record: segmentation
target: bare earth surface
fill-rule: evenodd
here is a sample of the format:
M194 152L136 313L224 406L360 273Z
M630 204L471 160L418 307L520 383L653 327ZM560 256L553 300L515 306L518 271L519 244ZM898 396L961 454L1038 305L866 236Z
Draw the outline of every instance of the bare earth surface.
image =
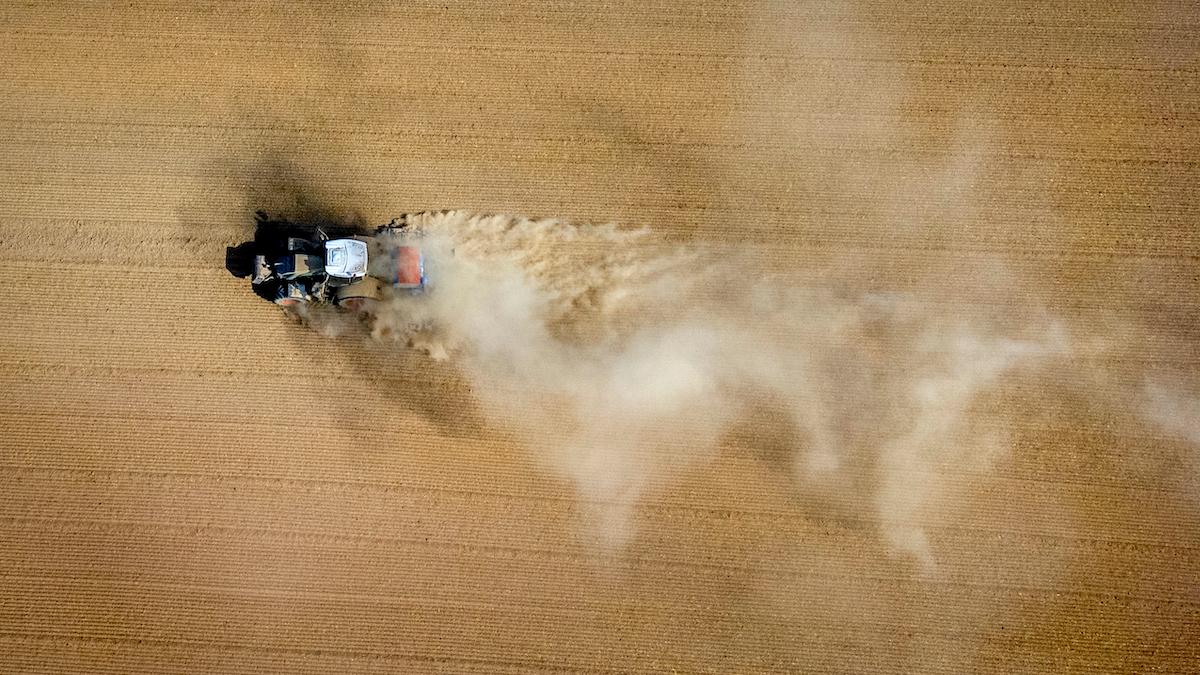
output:
M1200 196L1200 12L1192 2L677 2L466 2L443 3L6 2L0 9L0 247L6 278L0 308L0 672L398 672L691 671L1003 672L1200 670ZM732 426L714 451L654 484L634 507L628 541L608 549L590 540L588 509L561 475L479 402L456 363L353 339L327 339L289 321L223 270L224 247L246 239L253 210L301 211L311 206L381 222L403 212L455 208L645 226L686 247L752 246L767 267L843 293L906 293L971 326L1045 315L1065 328L1071 355L970 400L973 436L999 440L987 462L964 463L947 441L917 463L879 468L891 493L924 495L906 514L922 526L926 556L889 535L889 502L867 481L857 489L821 491L795 471L806 440L763 409Z

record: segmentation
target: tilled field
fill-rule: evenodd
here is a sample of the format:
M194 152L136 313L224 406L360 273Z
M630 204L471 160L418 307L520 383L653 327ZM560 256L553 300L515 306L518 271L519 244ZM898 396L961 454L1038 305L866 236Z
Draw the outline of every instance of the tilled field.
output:
M0 672L390 672L645 671L948 672L1177 671L1200 670L1200 275L1200 88L1200 13L1194 3L842 2L467 2L452 3L6 3L0 10L0 247L9 280L0 305ZM594 446L629 445L624 454L578 457L529 435L528 410L484 399L488 370L353 336L328 338L288 320L223 269L225 247L248 238L254 209L381 222L401 213L450 208L647 227L668 246L709 253L748 252L745 276L778 279L810 301L789 321L735 312L749 351L761 333L807 358L816 328L828 331L797 413L766 394L698 451L685 428L666 426L628 445L620 420L601 418ZM813 478L817 428L843 440L848 474ZM616 460L647 472L634 496L594 479ZM898 358L895 324L913 332L916 357ZM881 329L863 315L882 301L894 313Z

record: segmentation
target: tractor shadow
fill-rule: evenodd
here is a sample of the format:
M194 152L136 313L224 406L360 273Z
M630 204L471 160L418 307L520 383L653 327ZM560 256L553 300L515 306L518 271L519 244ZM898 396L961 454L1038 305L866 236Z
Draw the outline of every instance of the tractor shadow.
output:
M312 366L313 377L335 380L313 385L338 387L349 394L330 396L326 404L345 422L375 428L386 421L370 419L370 406L379 405L389 419L415 413L444 437L478 440L486 433L486 423L464 378L453 365L435 361L405 345L382 343L371 339L366 326L354 316L329 307L320 319L306 321L262 301L262 321L292 321L285 333L292 343L280 351L305 355ZM294 163L277 154L253 166L230 162L211 173L228 181L213 190L238 194L239 210L198 203L179 205L181 227L213 246L218 227L226 241L225 268L250 297L253 293L248 278L256 245L281 235L281 220L300 230L321 230L333 237L371 232L371 222L352 205L353 197L329 192ZM214 265L219 258L215 250L196 251L202 265Z

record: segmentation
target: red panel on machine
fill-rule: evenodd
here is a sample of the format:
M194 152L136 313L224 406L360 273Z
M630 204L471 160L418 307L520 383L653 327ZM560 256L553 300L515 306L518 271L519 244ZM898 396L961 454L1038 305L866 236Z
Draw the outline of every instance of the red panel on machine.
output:
M396 248L393 256L396 267L395 285L399 287L420 288L423 282L423 259L419 248L412 246L403 246Z

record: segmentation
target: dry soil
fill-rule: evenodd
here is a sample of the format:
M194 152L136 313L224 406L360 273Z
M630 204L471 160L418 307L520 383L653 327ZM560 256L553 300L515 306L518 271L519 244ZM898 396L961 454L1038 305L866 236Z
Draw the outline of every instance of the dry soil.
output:
M9 672L1003 672L1200 670L1200 330L1196 305L1200 251L1200 10L1191 2L637 2L633 1L308 2L6 2L0 10L0 256L0 671ZM888 542L870 486L828 498L796 478L790 458L799 443L762 413L731 428L715 451L641 499L631 540L615 550L596 550L577 493L500 420L485 413L453 360L318 335L289 322L222 269L224 246L244 240L255 210L328 211L380 223L401 212L456 208L646 226L681 246L751 245L774 270L807 270L806 283L852 293L908 293L965 319L1034 308L1067 326L1071 361L972 404L995 410L996 456L968 470L939 454L945 484L921 505L933 568Z

